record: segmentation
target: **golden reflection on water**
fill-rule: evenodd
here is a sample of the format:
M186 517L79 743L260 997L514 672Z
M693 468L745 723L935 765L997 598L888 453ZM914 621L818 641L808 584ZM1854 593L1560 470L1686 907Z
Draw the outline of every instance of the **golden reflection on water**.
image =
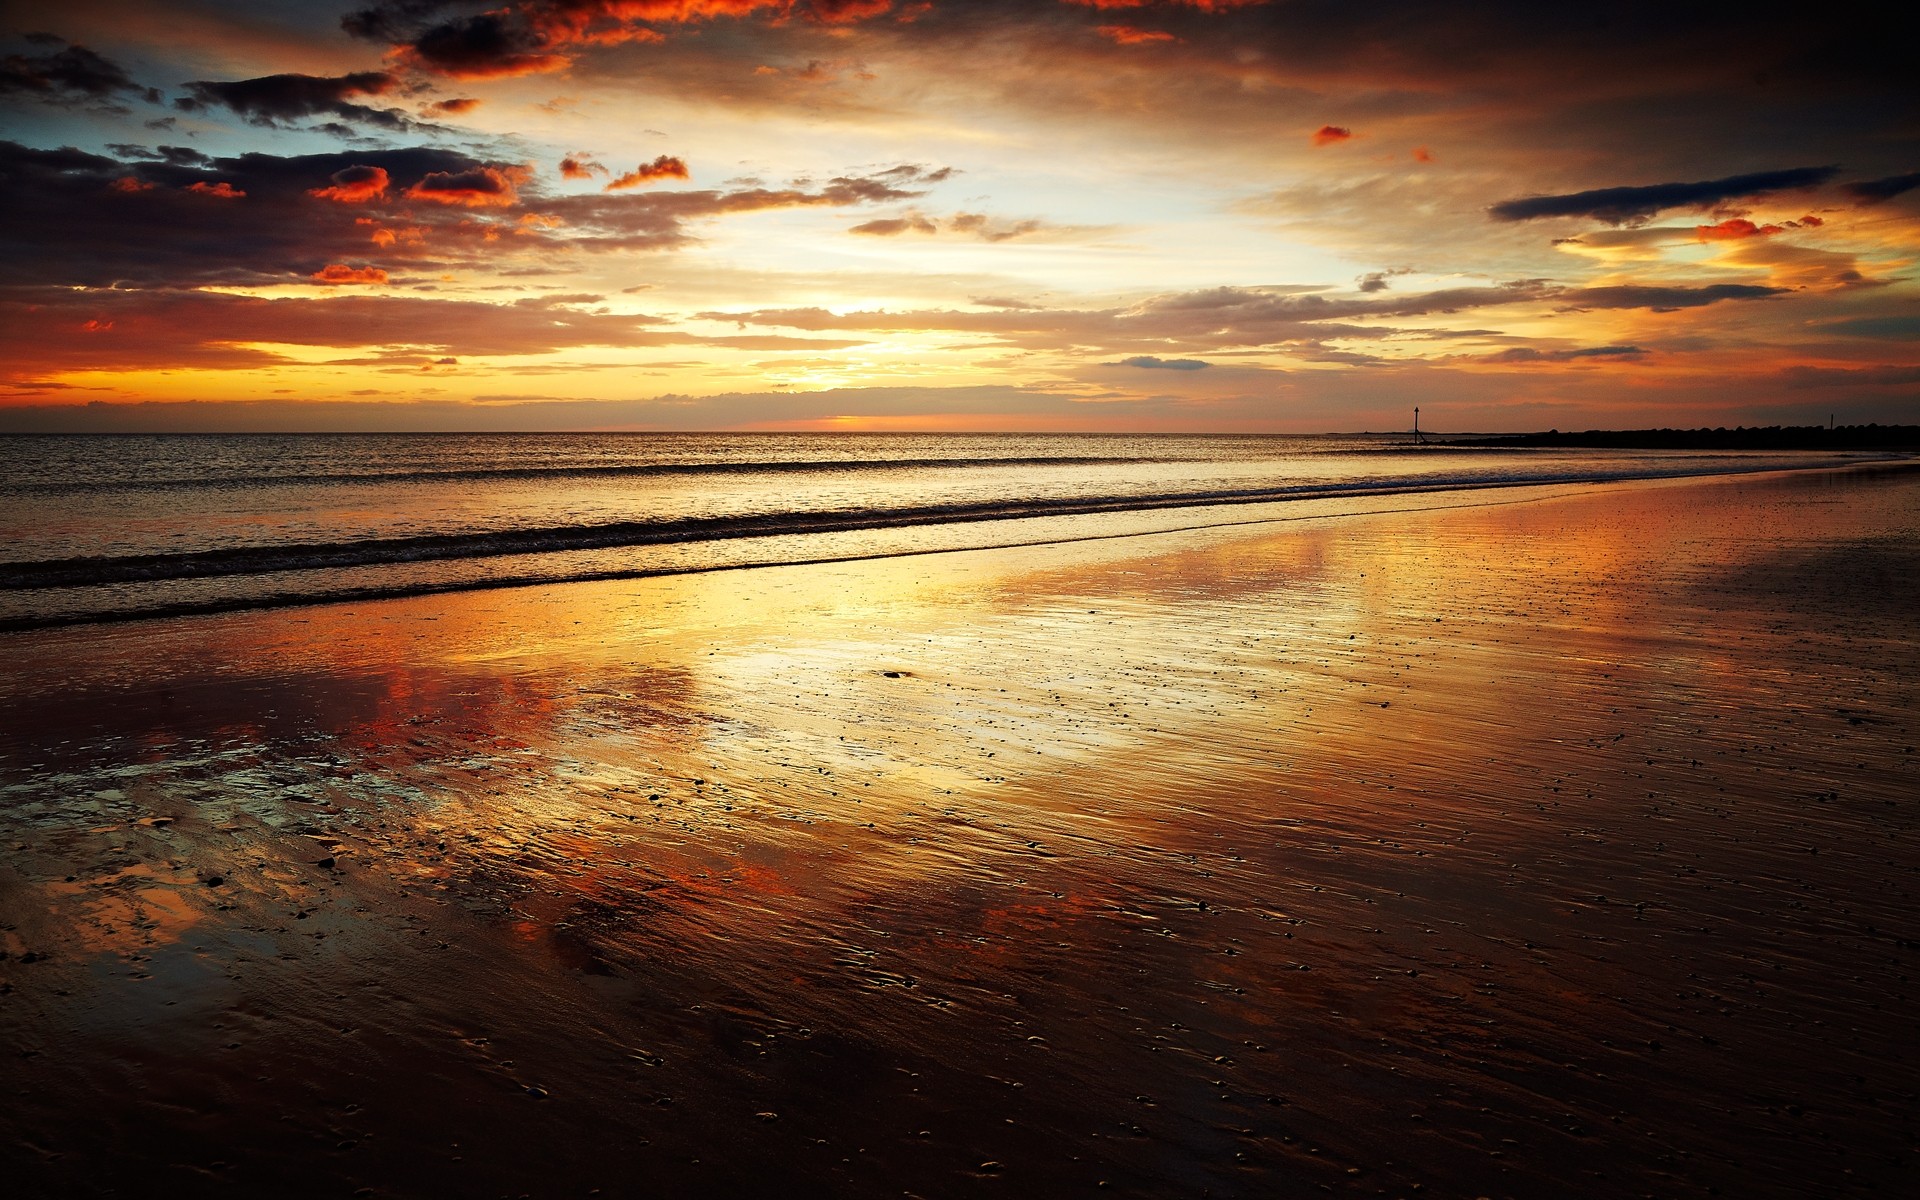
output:
M1078 1139L1073 1114L1156 1093L1196 1146L1223 1122L1254 1130L1270 1119L1211 1097L1293 1095L1292 1120L1334 1146L1366 1111L1343 1071L1403 1100L1491 1087L1467 1062L1512 1079L1592 1052L1568 1043L1568 1013L1644 1044L1644 1022L1672 1020L1673 980L1749 952L1707 941L1703 928L1807 929L1769 894L1686 874L1676 857L1739 851L1748 872L1812 879L1861 847L1789 858L1800 791L1897 789L1902 763L1871 725L1835 725L1787 766L1748 751L1778 744L1783 696L1806 711L1863 668L1836 642L1798 680L1766 670L1782 643L1776 611L1689 592L1721 566L1832 537L1835 513L1744 501L1725 483L1681 491L1711 515L1679 520L1669 486L1598 489L1591 498L1291 524L1272 530L491 593L50 635L10 646L4 670L49 702L10 711L34 757L7 820L22 846L5 895L15 956L44 943L84 960L264 939L282 962L328 955L431 981L436 948L478 939L484 962L545 982L577 975L637 989L622 1015L582 1010L660 1055L702 1062L719 1036L661 1016L710 1005L751 1029L753 1046L824 1029L879 1060L957 1072L949 1107L973 1106L982 1080L1019 1082L1035 1138ZM1664 1064L1608 1059L1628 1089L1671 1086ZM1700 816L1730 786L1745 797L1742 833ZM1087 1154L1152 1177L1147 1158L1077 1140ZM433 1003L509 1018L456 988ZM1241 1152L1273 1164L1295 1152L1256 1137ZM1890 519L1868 504L1850 518L1866 529ZM1625 1099L1592 1083L1595 1110Z

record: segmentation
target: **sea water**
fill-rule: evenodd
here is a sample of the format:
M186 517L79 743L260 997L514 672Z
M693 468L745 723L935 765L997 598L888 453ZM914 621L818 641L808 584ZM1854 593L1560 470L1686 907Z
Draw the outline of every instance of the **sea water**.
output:
M1536 450L1411 446L1403 435L1253 436L1034 434L482 434L26 436L0 437L0 629L531 584L1119 536L1243 520L1279 519L1301 500L1740 472L1844 463L1874 456L1817 452Z

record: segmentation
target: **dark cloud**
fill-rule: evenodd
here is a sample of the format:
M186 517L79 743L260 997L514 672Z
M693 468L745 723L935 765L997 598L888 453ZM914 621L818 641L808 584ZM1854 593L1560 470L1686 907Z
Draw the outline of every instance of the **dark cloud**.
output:
M1364 293L1376 293L1388 290L1391 286L1389 280L1394 277L1412 274L1412 269L1403 267L1368 273L1359 277L1356 283L1358 290Z
M1193 371L1209 368L1211 363L1195 359L1167 359L1149 355L1141 355L1128 358L1111 365L1149 369L1161 369L1181 371Z
M1821 323L1817 328L1820 333L1880 340L1920 342L1920 315L1897 314L1893 315L1849 318Z
M1843 185L1843 190L1863 204L1878 204L1920 187L1920 171L1876 180L1854 182Z
M371 229L356 222L360 210L311 196L344 173L378 168L397 180L419 180L433 171L460 172L480 165L464 155L442 150L416 149L281 157L254 153L201 163L144 160L129 162L68 148L43 151L0 140L0 205L11 217L0 225L0 283L51 283L78 286L140 286L249 285L306 276L331 263L363 257L374 247ZM472 252L449 239L436 248L443 264ZM245 199L219 199L221 185ZM434 213L416 223L432 225Z
M575 54L586 47L665 40L660 28L727 17L763 16L782 22L797 17L818 25L848 25L883 15L894 8L892 0L511 0L480 12L464 11L486 6L452 0L393 0L346 15L341 24L350 35L393 45L402 61L418 69L461 79L495 78L560 71L572 65Z
M425 25L451 9L486 7L478 0L463 5L452 0L383 0L367 8L353 11L342 17L341 26L349 35L367 40L398 41L418 32Z
M1330 339L1381 339L1405 332L1390 325L1357 322L1426 317L1519 304L1543 310L1596 308L1673 310L1735 300L1765 299L1786 290L1756 285L1723 284L1698 287L1620 285L1600 288L1569 288L1538 280L1522 280L1489 287L1453 288L1395 297L1336 296L1285 288L1224 287L1155 296L1124 309L1022 309L982 312L951 310L834 312L821 308L702 313L709 319L810 330L937 331L984 336L1008 345L1057 350L1064 346L1140 352L1154 358L1167 349L1194 353L1255 346L1314 345Z
M135 144L108 144L107 149L124 159L152 159L183 166L202 166L212 162L211 157L195 148L167 145L151 148Z
M105 102L119 94L132 94L153 102L158 102L158 94L139 85L117 64L82 45L74 44L46 54L16 54L0 59L0 95L12 93L64 104L80 102ZM61 40L43 34L41 42Z
M158 286L251 285L309 277L330 264L346 262L422 271L467 266L505 273L534 261L546 271L567 251L658 251L692 242L688 224L730 214L783 208L846 207L911 199L923 193L919 183L945 174L913 166L781 187L556 197L540 193L524 165L481 162L457 152L425 148L282 156L254 153L197 163L117 159L73 149L42 150L0 140L0 206L11 218L0 223L0 284L55 283L77 286Z
M1620 309L1647 308L1656 311L1671 311L1683 308L1700 307L1728 300L1760 300L1786 294L1791 289L1759 285L1731 284L1716 284L1697 287L1621 285L1565 290L1554 295L1569 309Z
M371 71L328 77L294 74L282 74L235 81L197 81L186 84L189 95L175 102L183 111L201 111L213 107L225 107L256 126L272 127L324 115L398 131L412 129L416 123L398 108L377 108L347 101L350 96L383 95L397 88L399 80L386 71Z
M1039 231L1045 227L1042 221L1030 219L1006 223L980 213L958 213L949 218L935 219L918 212L910 212L899 217L875 219L850 227L849 233L872 236L897 236L905 234L934 235L948 233L994 243L1008 241Z
M1610 345L1606 346L1552 350L1545 350L1529 347L1515 347L1480 358L1484 362L1502 364L1560 363L1585 359L1617 359L1643 357L1647 352L1640 347L1631 345Z
M1816 187L1832 179L1841 169L1835 166L1790 169L1741 175L1711 181L1603 188L1567 194L1534 196L1505 201L1491 206L1489 215L1500 221L1521 221L1555 217L1591 217L1615 226L1647 220L1667 209L1681 207L1705 207L1731 200L1759 196L1779 191Z
M391 401L269 400L244 402L156 401L128 404L73 404L0 407L0 429L9 432L264 431L543 431L618 427L706 430L773 421L807 421L854 415L892 416L902 413L1052 413L1063 423L1084 423L1084 408L1071 393L1046 392L1006 385L942 388L909 386L842 389L795 393L769 391L698 396L671 394L628 400L588 400L520 394L482 395L474 403L419 399L398 383ZM1131 407L1124 401L1101 404L1103 412ZM357 395L378 395L374 390L358 390ZM36 381L39 389L59 386Z
M730 190L704 189L635 194L591 194L541 199L539 210L565 222L567 244L590 251L660 249L683 245L692 240L685 227L688 222L738 213L788 208L847 207L912 199L925 194L923 185L950 177L949 169L930 170L914 165L902 165L865 175L836 176L819 185L802 179L782 188L758 186Z
M1806 366L1788 367L1781 372L1789 388L1806 389L1848 386L1903 387L1920 384L1920 366L1890 364L1858 368L1826 368Z
M485 79L559 71L570 64L570 59L551 50L557 40L509 9L464 17L427 28L404 45L406 60L415 67L460 79Z
M161 289L142 291L25 289L0 293L0 359L16 370L138 369L170 365L239 369L272 364L279 357L256 348L262 343L322 347L381 347L393 352L462 356L539 354L584 346L630 346L685 339L652 332L660 319L641 315L609 315L556 306L543 310L536 321L515 305L353 293L336 297L267 299L232 294ZM315 281L336 284L378 284L384 273L366 265L330 264L314 273Z

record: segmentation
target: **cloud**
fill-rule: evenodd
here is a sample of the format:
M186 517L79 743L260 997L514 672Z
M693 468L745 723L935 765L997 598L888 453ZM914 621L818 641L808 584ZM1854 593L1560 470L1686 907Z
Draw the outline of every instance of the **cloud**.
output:
M1382 292L1390 289L1389 279L1414 273L1411 268L1402 267L1368 273L1359 277L1356 284L1359 291L1368 294Z
M930 170L907 163L866 175L836 176L819 185L803 179L785 187L754 186L728 191L710 189L631 194L589 194L541 199L539 209L558 218L567 225L569 244L592 250L663 249L682 245L692 239L685 229L686 222L739 213L789 208L846 207L914 199L925 194L925 185L949 178L951 169Z
M496 78L555 72L572 66L575 53L586 47L662 41L665 35L656 27L759 14L782 21L796 17L817 25L849 25L884 15L893 8L892 0L513 0L481 13L449 16L446 11L460 5L442 0L389 0L343 17L342 26L350 35L393 44L399 61L416 69L462 79Z
M157 289L144 292L42 288L0 292L0 360L9 376L91 369L129 370L173 366L245 370L283 361L261 345L289 345L459 357L543 354L583 346L633 346L688 339L655 332L659 317L588 312L562 306L543 309L537 320L515 305L370 294L271 299L222 293ZM380 282L342 264L328 264L341 269L333 278L314 281L344 284ZM81 336L87 322L94 322L99 331Z
M564 156L559 164L559 172L563 179L572 180L585 180L597 175L606 175L610 173L604 165L584 153L577 153Z
M1647 352L1640 347L1631 345L1608 345L1595 347L1552 350L1542 350L1530 347L1516 347L1478 358L1481 362L1503 364L1558 363L1588 359L1616 359L1644 357Z
M973 236L983 241L996 243L1015 239L1043 229L1043 223L1036 219L1026 219L1006 225L995 225L991 217L977 213L957 213L948 221L948 228L954 232Z
M1808 389L1844 386L1901 387L1920 384L1920 366L1891 364L1860 368L1826 368L1807 366L1786 367L1781 373L1789 388Z
M1878 204L1920 187L1920 171L1876 180L1852 182L1844 185L1842 189L1861 203L1867 205Z
M1240 8L1263 4L1269 0L1161 0L1170 7L1183 7L1211 13L1220 13ZM1154 0L1063 0L1065 4L1105 11L1137 9L1147 7Z
M1321 147L1339 143L1351 139L1353 135L1349 128L1331 125L1323 125L1311 135L1309 140L1314 147Z
M0 251L0 286L52 284L81 287L250 286L307 279L328 265L382 255L372 264L391 270L400 261L414 272L552 270L566 252L662 252L691 244L694 224L741 213L787 208L834 208L911 201L951 172L911 165L782 186L557 196L528 191L532 175L524 165L482 162L455 151L419 148L279 156L256 152L195 164L144 159L129 161L70 148L43 151L0 140Z
M385 198L391 182L388 172L382 167L361 164L344 168L332 174L330 186L310 189L308 195L346 204L362 204Z
M428 114L438 116L460 116L476 110L483 102L478 98L458 97L430 103L422 110Z
M609 428L712 430L825 423L848 416L892 417L902 413L985 415L994 429L1042 413L1050 418L1048 428L1083 428L1089 416L1076 393L1050 393L1007 384L944 388L917 386L851 388L793 393L767 391L698 396L669 394L619 400L585 400L518 394L485 394L470 402L424 399L367 400L155 401L127 404L14 405L0 408L0 428L10 432L115 432L506 431L603 430ZM366 388L357 394L371 397L380 393ZM40 390L58 386L36 381ZM1109 407L1133 410L1125 403Z
M680 158L663 154L608 182L603 190L614 191L631 188L662 179L674 178L685 180L690 178L687 164Z
M1553 298L1564 302L1569 310L1647 308L1656 311L1671 311L1683 308L1701 307L1728 300L1763 300L1786 294L1790 289L1770 286L1737 284L1717 284L1697 287L1624 285L1569 289L1555 293Z
M1726 284L1697 287L1638 285L1572 288L1537 280L1521 280L1495 286L1450 288L1397 296L1336 296L1290 288L1220 287L1152 296L1126 307L1099 309L1018 309L983 312L950 309L834 312L823 307L700 313L701 318L815 331L940 332L981 336L1005 345L1056 351L1069 346L1158 357L1169 349L1194 354L1249 347L1304 346L1335 339L1386 339L1405 332L1380 321L1441 316L1477 309L1524 306L1541 313L1588 309L1648 309L1668 311L1729 301L1767 299L1787 290L1757 285Z
M1731 200L1781 191L1816 187L1829 181L1841 169L1835 166L1790 169L1734 176L1710 181L1604 188L1560 195L1533 196L1500 202L1489 209L1489 215L1499 221L1522 221L1553 217L1586 216L1615 226L1646 221L1666 209L1680 207L1705 207Z
M500 78L560 71L572 64L568 57L551 51L553 41L517 20L509 9L463 17L423 30L402 48L401 59L409 66L463 80Z
M82 45L70 44L57 51L38 55L16 54L0 59L0 95L11 93L42 99L56 104L70 104L83 101L104 102L121 93L135 94L156 103L159 94L139 85L117 64Z
M339 263L329 264L310 277L316 282L327 284L385 284L389 282L388 273L383 269L367 266L354 267Z
M140 145L113 143L106 148L122 158L160 160L174 165L201 166L208 164L213 160L206 154L194 148L164 145L152 150Z
M993 243L1008 241L1044 229L1044 223L1036 219L1029 219L1003 224L986 214L961 212L941 221L917 212L911 212L900 217L876 219L851 227L849 233L872 236L898 236L904 234L937 235L945 232Z
M866 20L883 15L893 9L893 0L810 0L806 4L793 7L801 9L808 18L823 24L848 24Z
M988 296L972 297L969 302L980 307L1015 310L1034 310L1042 307L1033 303L1015 298Z
M895 236L910 232L932 235L938 233L938 226L932 221L916 213L902 217L871 220L851 227L849 233L873 236Z
M124 161L71 148L42 151L0 139L0 206L13 218L0 224L0 282L89 286L157 286L252 285L305 277L328 264L365 255L370 231L356 220L384 202L376 196L363 205L318 203L312 193L328 189L330 180L365 178L377 167L395 181L420 180L432 173L457 174L484 166L465 155L443 150L413 149L282 156L252 153L200 163L176 161ZM481 233L465 211L421 205L412 222L433 234L432 255L415 254L424 262L451 263L477 251ZM226 193L235 201L209 203Z
M1096 32L1119 45L1144 45L1174 42L1179 40L1174 34L1163 30L1145 29L1126 24L1111 24L1096 27Z
M1904 342L1920 342L1920 315L1888 315L1882 316L1855 317L1821 323L1816 328L1821 334L1836 334L1841 336Z
M511 207L519 203L517 186L530 180L530 172L522 167L480 166L457 172L431 172L404 192L406 198L450 206L474 208Z
M1747 238L1771 236L1783 231L1784 226L1772 224L1761 226L1744 218L1731 218L1715 224L1697 226L1695 230L1695 239L1702 242L1743 240Z
M1182 371L1194 371L1209 368L1211 363L1195 359L1167 359L1149 355L1141 355L1127 358L1117 363L1108 365L1150 369L1160 369Z
M213 107L225 107L255 126L274 127L317 116L333 116L345 121L361 122L396 131L409 130L416 124L398 108L378 109L346 100L351 96L387 94L398 86L398 79L386 71L366 71L331 77L289 73L234 81L197 81L186 84L189 95L174 102L183 111L198 112Z

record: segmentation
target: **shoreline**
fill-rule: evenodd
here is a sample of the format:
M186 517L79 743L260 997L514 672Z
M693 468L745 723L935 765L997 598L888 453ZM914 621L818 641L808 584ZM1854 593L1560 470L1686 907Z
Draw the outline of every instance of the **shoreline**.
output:
M1523 502L1426 508L1129 538L63 629L0 638L5 864L0 866L0 1041L22 1056L0 1137L13 1176L50 1193L184 1183L218 1194L698 1192L1166 1192L1496 1195L1870 1195L1910 1176L1912 1065L1899 1056L1920 908L1912 897L1916 617L1908 607L1920 482L1899 466L1584 485Z
M571 571L227 597L126 609L0 616L0 635L80 625L106 624L345 603L364 603L481 590L637 580L730 570L753 570L784 566L816 566L938 554L1016 549L1259 525L1357 514L1291 510L1294 504L1363 503L1377 499L1503 490L1593 487L1619 483L1728 478L1791 471L1896 471L1913 468L1920 458L1894 457L1843 465L1785 466L1766 464L1704 472L1651 475L1599 475L1582 479L1416 483L1278 496L1269 494L1111 502L1082 507L1068 503L1050 511L931 517L875 525L884 534L926 528L938 533L961 527L1110 516L1121 519L1159 512L1287 506L1270 515L1170 527L1053 535L1030 538L768 559ZM477 560L658 547L670 552L721 542L763 543L819 533L745 530L716 533L695 543L585 538L577 547L540 545L482 553ZM16 591L55 591L68 587L195 581L195 574L140 574L147 559L128 559L130 573L84 584L23 585L3 578L10 573L84 568L96 560L75 559L46 563L0 563L0 588ZM347 549L292 546L171 556L182 559L252 553L260 557L295 555L302 551ZM343 567L409 566L441 558L400 557L347 560ZM216 580L329 568L268 566L210 575ZM832 533L859 533L865 525L840 528L828 522ZM523 541L541 531L496 534ZM389 540L398 548L423 539ZM453 560L475 561L469 553Z

